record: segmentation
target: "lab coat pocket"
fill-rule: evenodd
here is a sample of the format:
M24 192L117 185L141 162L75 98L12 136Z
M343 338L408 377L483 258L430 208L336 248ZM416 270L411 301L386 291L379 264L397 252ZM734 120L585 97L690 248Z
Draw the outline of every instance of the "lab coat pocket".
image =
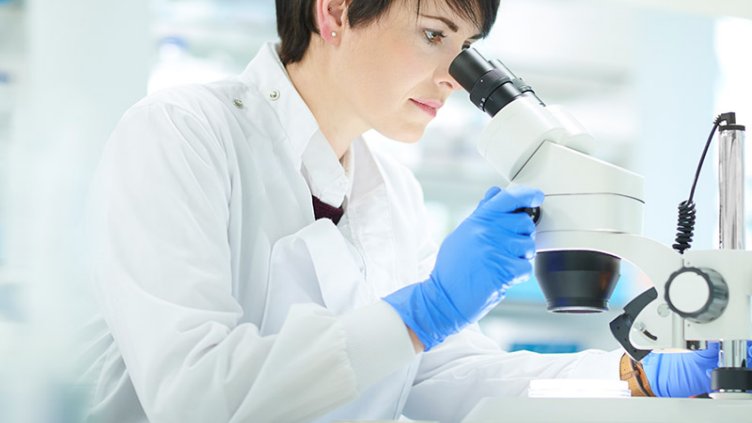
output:
M314 222L294 234L281 238L272 246L267 296L260 330L263 335L274 334L280 330L290 308L293 304L314 303L324 306L334 314L341 314L347 311L373 302L365 289L363 274L346 240L332 222L325 218Z

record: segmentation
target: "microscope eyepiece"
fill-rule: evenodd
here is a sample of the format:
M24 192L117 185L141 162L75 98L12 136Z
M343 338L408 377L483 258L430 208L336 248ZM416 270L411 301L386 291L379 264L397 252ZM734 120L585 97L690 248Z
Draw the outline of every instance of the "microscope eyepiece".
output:
M468 92L472 91L477 81L483 76L494 69L490 62L485 59L478 51L472 48L468 48L455 58L451 64L449 70L452 77Z
M479 108L491 116L495 116L499 111L514 100L524 95L532 95L538 102L542 104L531 88L518 78L499 60L488 61L476 49L468 48L458 55L451 64L449 70L450 75L469 93L471 101Z

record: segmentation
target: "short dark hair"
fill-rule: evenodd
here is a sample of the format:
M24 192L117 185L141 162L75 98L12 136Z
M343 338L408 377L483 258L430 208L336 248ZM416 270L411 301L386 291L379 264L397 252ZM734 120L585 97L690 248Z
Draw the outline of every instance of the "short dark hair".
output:
M277 29L281 40L281 44L279 53L282 63L286 64L300 61L307 50L313 33L319 33L315 19L315 0L276 0ZM460 16L478 25L482 37L486 36L495 22L500 0L445 0L450 8ZM351 27L368 24L375 20L388 11L395 0L351 0L348 11L348 22ZM419 12L421 0L417 0Z

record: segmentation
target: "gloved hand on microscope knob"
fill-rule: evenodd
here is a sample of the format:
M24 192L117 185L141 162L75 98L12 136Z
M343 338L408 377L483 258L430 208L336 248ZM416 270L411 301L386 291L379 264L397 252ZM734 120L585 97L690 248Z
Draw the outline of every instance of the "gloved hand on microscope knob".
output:
M518 186L505 190L495 187L489 189L474 212L457 227L443 242L438 252L435 267L426 281L405 287L385 297L385 301L394 307L405 323L416 335L426 350L430 350L449 336L476 322L501 301L509 287L528 279L532 269L531 260L535 254L535 225L531 217L519 210L540 206L544 199L543 193L538 190Z

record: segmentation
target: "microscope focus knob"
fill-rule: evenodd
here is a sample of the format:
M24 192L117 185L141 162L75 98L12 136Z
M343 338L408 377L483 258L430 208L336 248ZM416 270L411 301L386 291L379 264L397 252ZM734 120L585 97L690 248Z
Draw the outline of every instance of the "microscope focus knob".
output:
M722 276L713 269L706 268L684 267L671 275L665 286L665 299L671 309L684 318L696 323L708 323L720 317L728 303L728 287Z

